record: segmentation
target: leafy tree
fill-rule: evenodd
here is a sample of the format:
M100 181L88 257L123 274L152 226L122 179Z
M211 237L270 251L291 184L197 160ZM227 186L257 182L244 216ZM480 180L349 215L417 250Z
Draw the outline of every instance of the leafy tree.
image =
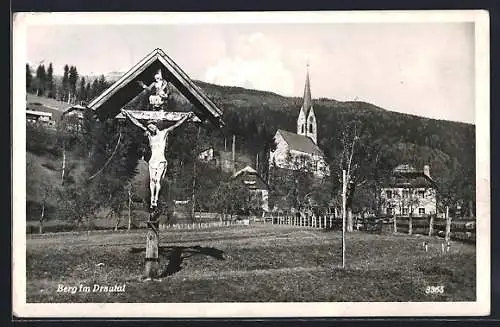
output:
M31 92L32 91L33 77L30 65L27 62L26 67L26 90L27 92Z
M45 68L43 64L41 64L37 67L36 74L35 82L36 94L39 95L44 95L46 88L46 73Z
M286 169L274 167L272 168L271 177L271 185L273 185L272 198L282 198L286 203L288 208L300 209L306 195L312 192L315 183L312 171L307 163L309 158L301 155L292 155L289 151L287 154L287 160L290 169Z
M46 80L46 84L47 96L50 98L55 98L55 86L53 74L53 67L52 63L50 63L48 69L47 67Z
M222 214L223 221L228 213L231 219L236 214L248 212L248 211L251 206L251 195L247 187L239 183L236 183L232 181L228 181L221 183L212 196L212 208Z
M81 77L80 82L80 84L78 92L78 99L81 101L86 101L87 99L86 88L86 84L85 77Z
M64 71L62 81L62 100L64 101L68 100L68 96L70 91L69 72L70 69L68 65L66 64L63 69L64 69Z
M87 101L91 100L91 98L93 98L91 89L91 85L90 82L87 82L85 89L85 98L82 100Z
M78 75L79 77L77 70L75 66L71 66L69 69L68 77L69 89L70 93L69 98L74 100L76 97L76 86L78 79Z
M27 208L29 209L33 205L38 208L39 218L39 234L43 233L43 225L47 218L48 209L54 207L55 199L54 195L55 187L51 182L50 176L46 173L42 171L40 163L31 156L27 156L26 169L26 186Z

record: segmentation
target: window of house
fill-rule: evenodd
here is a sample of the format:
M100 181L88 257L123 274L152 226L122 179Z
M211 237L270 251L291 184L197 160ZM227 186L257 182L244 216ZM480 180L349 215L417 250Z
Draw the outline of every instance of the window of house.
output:
M424 190L418 190L418 191L417 193L419 198L424 198L425 192Z
M302 124L301 127L301 133L304 133L304 124Z
M409 208L408 207L404 207L402 210L402 214L404 215L408 215L409 212Z
M387 199L391 199L393 195L392 190L386 190L386 197Z
M405 198L409 198L409 190L403 190L402 193L402 197Z
M419 214L425 214L425 208L419 208L418 211Z
M313 133L313 126L311 123L309 126L309 133Z

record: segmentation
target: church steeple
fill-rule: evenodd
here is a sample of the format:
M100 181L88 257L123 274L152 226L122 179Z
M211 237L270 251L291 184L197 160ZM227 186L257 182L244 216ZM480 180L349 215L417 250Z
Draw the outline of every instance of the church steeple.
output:
M309 71L309 62L307 65L306 78L304 90L303 104L302 108L305 112L306 117L309 113L309 111L312 106L311 92L310 88Z
M312 139L314 143L317 143L317 128L316 119L313 108L312 103L312 99L310 87L309 68L309 63L307 63L306 77L304 91L303 104L300 110L299 115L297 121L297 134L307 136Z

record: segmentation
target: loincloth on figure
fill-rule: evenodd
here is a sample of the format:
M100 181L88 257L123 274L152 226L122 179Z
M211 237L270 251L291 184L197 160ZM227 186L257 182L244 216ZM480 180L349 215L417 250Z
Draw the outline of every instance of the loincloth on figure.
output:
M154 160L150 160L148 163L150 172L150 176L151 180L161 180L165 174L167 166L167 162L166 160L158 161Z

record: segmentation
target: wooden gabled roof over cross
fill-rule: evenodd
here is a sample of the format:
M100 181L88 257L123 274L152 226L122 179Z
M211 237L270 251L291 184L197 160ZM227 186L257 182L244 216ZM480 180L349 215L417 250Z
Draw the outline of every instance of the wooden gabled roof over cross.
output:
M100 119L115 118L120 112L121 108L129 102L143 90L138 81L148 80L160 69L165 79L175 86L180 93L194 105L194 110L197 116L203 121L208 120L218 127L223 127L222 112L208 97L187 75L171 58L167 56L163 50L157 48L150 53L101 94L90 102L87 108L94 110Z

